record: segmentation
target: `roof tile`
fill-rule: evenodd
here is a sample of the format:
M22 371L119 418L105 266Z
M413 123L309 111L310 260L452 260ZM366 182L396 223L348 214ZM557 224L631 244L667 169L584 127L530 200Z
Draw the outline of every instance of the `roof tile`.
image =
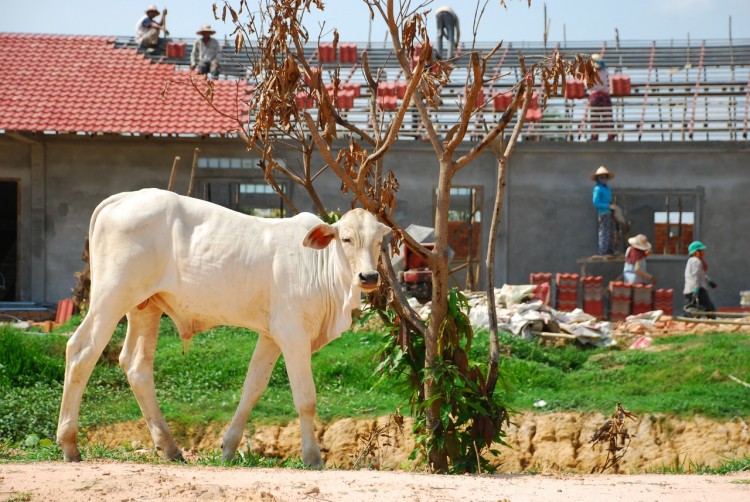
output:
M196 92L205 88L205 78L177 68L173 64L153 63L134 49L116 48L112 37L0 33L0 129L15 130L96 133L109 132L122 132L146 134L222 134L237 128L237 123L217 112ZM214 84L214 106L230 116L237 107L236 81L218 79ZM162 99L162 90L170 82L166 97Z

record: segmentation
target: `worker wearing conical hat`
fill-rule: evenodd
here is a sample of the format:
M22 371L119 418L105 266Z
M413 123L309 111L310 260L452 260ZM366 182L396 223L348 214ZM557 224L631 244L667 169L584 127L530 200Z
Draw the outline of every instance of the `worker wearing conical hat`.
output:
M593 204L597 210L598 232L598 255L613 255L615 246L615 235L613 213L614 206L611 189L608 185L609 181L614 178L614 174L605 167L601 165L591 177L596 184L593 190Z
M221 49L219 42L211 36L216 33L209 24L204 24L196 33L201 36L195 41L191 55L191 69L197 69L199 74L210 74L214 77L218 77Z

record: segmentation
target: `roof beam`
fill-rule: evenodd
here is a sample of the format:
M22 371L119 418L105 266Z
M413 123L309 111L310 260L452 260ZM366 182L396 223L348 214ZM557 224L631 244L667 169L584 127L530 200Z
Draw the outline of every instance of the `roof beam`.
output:
M32 134L18 131L5 131L6 135L11 138L23 143L28 144L39 144L42 142L35 138L34 138Z

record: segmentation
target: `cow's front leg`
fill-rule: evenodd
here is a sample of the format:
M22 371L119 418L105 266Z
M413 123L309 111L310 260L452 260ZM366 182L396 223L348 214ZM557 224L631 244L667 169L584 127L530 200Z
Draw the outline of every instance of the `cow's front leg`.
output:
M166 459L183 461L182 453L174 441L158 404L155 388L153 370L154 357L158 338L159 325L162 311L151 302L142 310L135 309L128 313L128 327L126 336L119 360L121 367L126 375L149 429L156 448L163 451Z
M91 309L67 344L66 351L66 362L63 392L56 436L66 460L71 461L81 461L81 456L77 443L79 412L84 389L97 362L112 334L117 324L117 319L110 319L100 315L96 306L92 305Z
M296 335L285 339L281 349L283 353L293 395L294 403L299 415L300 421L302 445L302 459L304 464L316 468L323 468L323 461L315 435L314 421L316 410L316 392L311 365L311 349L309 337Z
M248 368L241 398L233 419L223 438L222 445L222 460L228 461L233 459L242 437L245 426L251 412L267 385L280 354L280 349L273 340L266 336L260 335Z

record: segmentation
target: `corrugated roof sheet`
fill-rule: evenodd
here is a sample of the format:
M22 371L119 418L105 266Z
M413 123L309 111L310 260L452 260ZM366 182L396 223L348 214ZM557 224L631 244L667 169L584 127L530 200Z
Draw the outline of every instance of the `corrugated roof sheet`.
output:
M220 114L204 101L191 83L191 78L201 92L206 90L206 78L176 68L173 64L153 63L134 49L114 48L114 38L86 36L0 33L0 129L8 130L70 133L159 134L227 134L237 129L237 122ZM220 111L234 118L238 109L245 110L240 101L245 98L246 84L243 80L214 80L213 104ZM169 92L162 98L162 92L169 81Z

